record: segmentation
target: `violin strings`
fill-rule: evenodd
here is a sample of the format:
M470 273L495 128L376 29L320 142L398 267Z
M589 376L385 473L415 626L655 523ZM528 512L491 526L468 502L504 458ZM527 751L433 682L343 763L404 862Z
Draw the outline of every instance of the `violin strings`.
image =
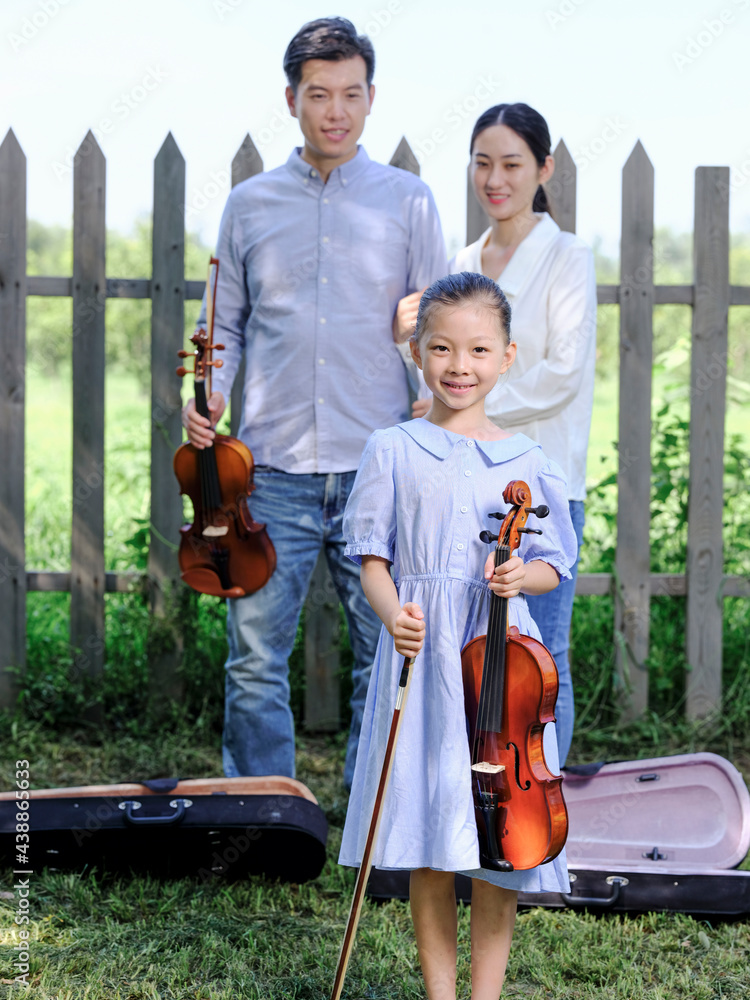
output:
M479 742L479 732L487 731L493 728L490 719L494 707L502 703L505 667L505 633L507 629L507 600L491 594L485 650L485 665L481 684L474 743L472 750L472 760L476 761ZM495 553L495 565L501 565L510 557L507 546L497 545ZM479 779L480 785L488 780L485 776Z

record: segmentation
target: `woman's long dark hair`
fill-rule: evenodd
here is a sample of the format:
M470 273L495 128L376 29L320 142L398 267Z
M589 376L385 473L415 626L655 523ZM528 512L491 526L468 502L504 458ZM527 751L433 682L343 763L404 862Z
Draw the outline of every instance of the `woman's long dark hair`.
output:
M549 130L545 119L531 107L523 103L497 105L490 108L479 117L473 128L470 145L470 155L472 155L476 139L487 128L502 124L516 132L528 145L539 167L543 167L547 156L551 155L551 142ZM532 208L533 212L547 212L551 215L551 210L544 188L540 184L535 194Z

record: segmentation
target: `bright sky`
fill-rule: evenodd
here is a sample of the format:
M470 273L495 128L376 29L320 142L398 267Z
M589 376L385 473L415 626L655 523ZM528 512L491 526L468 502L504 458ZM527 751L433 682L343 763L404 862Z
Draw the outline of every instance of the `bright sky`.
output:
M493 103L523 100L546 116L555 143L562 136L579 163L578 232L589 242L601 235L607 252L617 254L621 211L620 172L637 139L642 141L656 170L656 223L684 232L693 228L694 170L699 165L726 165L732 169L730 221L733 232L750 231L750 118L746 74L750 0L469 0L341 0L330 9L310 0L126 0L5 0L0 7L0 137L12 126L28 160L28 215L46 223L70 224L72 208L72 155L90 128L96 133L107 159L107 225L128 232L137 217L151 212L153 159L170 130L187 160L188 224L213 246L229 184L229 165L246 132L250 132L268 168L281 164L301 138L297 124L285 111L282 57L288 41L305 21L335 13L346 16L372 38L376 52L376 99L362 139L371 157L387 162L404 133L422 159L422 175L434 190L450 252L465 243L465 172L471 127L478 114ZM442 140L429 148L435 129Z

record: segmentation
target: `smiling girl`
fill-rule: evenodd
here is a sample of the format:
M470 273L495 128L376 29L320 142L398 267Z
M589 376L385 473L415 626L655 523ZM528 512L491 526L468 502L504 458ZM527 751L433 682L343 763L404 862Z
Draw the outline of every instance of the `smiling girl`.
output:
M464 704L460 651L471 639L486 632L491 591L508 599L509 623L538 639L524 596L545 593L556 587L575 558L576 541L568 513L566 484L561 470L527 437L502 430L485 413L485 399L514 361L517 346L510 341L510 308L495 282L477 273L463 273L439 279L423 294L411 350L433 395L428 415L375 433L369 439L344 516L345 553L361 565L362 587L383 624L367 697L349 807L342 842L340 864L356 866L361 862L404 656L418 655L385 803L373 862L381 869L410 869L410 901L420 959L429 1000L455 1000L457 925L454 874L459 871L472 879L471 936L473 1000L498 1000L513 934L518 891L569 891L565 855L531 870L502 873L480 868ZM534 503L545 503L551 511L542 536L524 535L519 552L498 568L478 534L501 504L504 487L514 478L528 482ZM545 728L545 752L550 770L558 771L554 725Z

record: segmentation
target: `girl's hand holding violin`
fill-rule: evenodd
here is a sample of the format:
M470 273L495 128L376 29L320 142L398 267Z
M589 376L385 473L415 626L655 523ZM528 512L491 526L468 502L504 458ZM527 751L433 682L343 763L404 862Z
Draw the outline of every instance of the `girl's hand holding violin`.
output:
M211 394L208 401L208 406L211 417L210 422L197 412L194 399L190 399L182 411L182 422L187 431L189 441L197 448L201 449L212 446L215 436L214 428L221 417L226 407L226 403L222 393L217 391Z
M421 650L424 642L425 632L424 614L418 604L408 601L400 610L393 621L389 629L394 639L394 646L398 655L415 657Z
M484 575L491 590L500 597L509 599L523 592L532 596L546 593L554 589L559 584L559 577L556 570L550 565L540 560L535 560L525 563L520 557L515 555L499 566L494 566L494 552L486 559Z
M505 598L511 598L517 596L521 591L526 580L526 565L520 557L512 556L504 563L498 566L494 566L494 551L488 558L485 564L485 576L492 591L500 597Z

